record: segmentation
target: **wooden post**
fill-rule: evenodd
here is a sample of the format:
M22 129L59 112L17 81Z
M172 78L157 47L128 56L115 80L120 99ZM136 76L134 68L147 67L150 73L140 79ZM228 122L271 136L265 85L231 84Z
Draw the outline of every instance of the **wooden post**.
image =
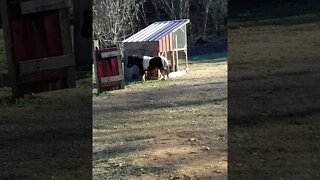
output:
M92 70L92 63L93 65L92 58L91 43L93 39L92 38L92 14L91 10L92 6L92 1L90 0L84 0L86 1L80 0L70 0L68 1L73 2L73 19L74 17L73 25L74 29L73 31L74 43L74 47L75 61L76 67L75 65L76 70L87 71L91 72Z
M96 51L93 43L93 52L92 54L93 58L94 72L93 72L95 76L96 85L98 93L100 93L100 83L98 75L98 71L96 59L96 53L95 53Z
M188 58L187 49L184 50L186 56L185 60L185 64L186 64L185 70L188 70Z
M187 29L185 24L183 28L183 29L185 33L184 32L185 36L185 49L184 49L186 57L185 61L186 65L186 66L185 70L188 71L188 60L187 45L187 31L186 33Z
M23 95L23 94L20 90L18 80L18 78L16 74L17 70L17 68L13 61L12 56L12 52L11 35L11 31L8 14L7 0L1 0L0 8L2 20L2 24L3 32L5 43L6 54L8 67L8 71L10 84L12 90L12 94L13 98L16 98L24 96Z
M172 71L176 71L175 66L175 50L173 50L172 53Z
M118 66L119 75L122 77L121 85L121 89L125 88L124 87L124 77L122 65L122 62L120 54L121 53L120 44L118 44L117 47L118 52L119 52L117 56Z
M179 65L178 60L178 50L176 50L175 54L176 52L175 65L175 71L178 71L178 63ZM175 47L178 48L177 39L178 41L178 37L176 34L175 37Z
M73 52L72 43L71 37L70 26L68 15L68 10L65 8L59 10L60 25L62 41L63 49L63 51L65 55L74 53ZM76 83L75 78L76 78L75 71L75 67L73 66L71 67L67 67L67 84L68 88L74 88L76 87ZM74 57L73 60L74 62Z
M175 67L176 65L176 71L179 71L179 58L178 53L179 55L179 51L176 51L176 62Z

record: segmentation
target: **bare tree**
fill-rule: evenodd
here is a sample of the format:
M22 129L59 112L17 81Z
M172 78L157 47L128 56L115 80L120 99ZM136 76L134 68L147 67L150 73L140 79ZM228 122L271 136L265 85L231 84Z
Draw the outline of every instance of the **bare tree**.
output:
M104 44L102 45L114 44L117 42L122 40L131 35L135 32L135 26L138 19L138 13L143 1L129 0L93 0L93 26L94 36Z
M203 32L202 37L205 38L206 38L207 33L207 29L208 19L210 7L213 3L213 0L203 0L202 2L201 0L204 9L205 11L204 15L203 28Z
M227 1L225 0L215 0L213 4L211 6L211 18L213 22L213 26L214 32L218 34L219 36L223 34L225 34L226 30L227 10Z
M167 0L163 1L158 1L164 4L165 9L164 9L166 12L170 17L172 19L181 19L188 18L189 16L189 8L190 8L189 4L189 0Z
M190 40L196 40L201 37L203 38L207 38L207 36L216 34L219 35L226 31L227 5L227 0L93 0L93 24L94 36L106 45L107 44L114 44L122 40L135 33L139 30L147 26L156 21L179 19L190 19L192 23L188 26L189 30Z

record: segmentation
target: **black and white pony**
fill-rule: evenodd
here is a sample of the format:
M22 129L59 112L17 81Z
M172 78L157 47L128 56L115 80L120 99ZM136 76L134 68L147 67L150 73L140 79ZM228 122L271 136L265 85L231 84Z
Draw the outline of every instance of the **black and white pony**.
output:
M170 68L169 66L168 59L167 58L162 56L156 57L145 56L141 57L135 56L128 56L127 67L130 68L135 65L139 67L140 73L141 77L142 75L142 80L145 81L148 74L148 71L160 70L161 75L163 76L162 79L167 79L170 72Z

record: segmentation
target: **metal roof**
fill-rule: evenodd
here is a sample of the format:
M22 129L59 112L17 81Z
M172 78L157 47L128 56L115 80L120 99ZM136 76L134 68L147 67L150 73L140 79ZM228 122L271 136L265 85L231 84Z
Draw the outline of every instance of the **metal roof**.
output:
M170 33L175 31L183 26L188 23L189 23L189 19L181 19L183 20L179 20L163 21L155 22L152 24L141 30L135 34L128 38L122 41L123 42L137 42L154 41L158 41L162 38Z

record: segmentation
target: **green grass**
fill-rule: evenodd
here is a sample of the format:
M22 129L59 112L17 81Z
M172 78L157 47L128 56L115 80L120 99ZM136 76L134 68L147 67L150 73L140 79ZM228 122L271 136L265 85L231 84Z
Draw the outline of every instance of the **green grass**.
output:
M180 82L177 82L172 79L167 79L166 81L150 80L144 82L140 81L136 81L128 82L127 83L125 86L125 88L130 89L133 91L137 91L138 92L149 90L154 90L163 88L172 87L178 84ZM98 94L97 91L94 91L93 94L94 97L108 97L112 96L117 92L115 91L105 91Z
M159 80L161 81L155 80L149 80L144 82L140 81L129 82L126 87L127 88L129 88L133 90L141 90L141 91L153 89L164 88L176 85L177 82L172 79L168 79L165 81Z
M297 16L309 14L315 14L320 15L320 3L318 2L311 2L302 4L301 3L271 4L272 5L267 4L258 8L253 8L245 10L245 9L240 10L240 11L236 9L230 13L230 18L234 21L248 21L266 19L279 18L291 16Z
M206 54L195 56L189 57L190 62L191 61L195 61L210 60L212 62L216 62L225 61L228 55L228 53L226 52L216 53L216 52L214 53Z
M48 104L49 102L48 100L39 96L29 95L25 95L25 97L23 98L16 99L12 99L10 96L4 97L0 99L0 107L4 107L6 108L13 107L17 107L21 108L31 106L39 105L44 104Z
M115 95L111 92L113 91L105 91L100 93L99 94L97 89L93 89L93 97L109 97Z

